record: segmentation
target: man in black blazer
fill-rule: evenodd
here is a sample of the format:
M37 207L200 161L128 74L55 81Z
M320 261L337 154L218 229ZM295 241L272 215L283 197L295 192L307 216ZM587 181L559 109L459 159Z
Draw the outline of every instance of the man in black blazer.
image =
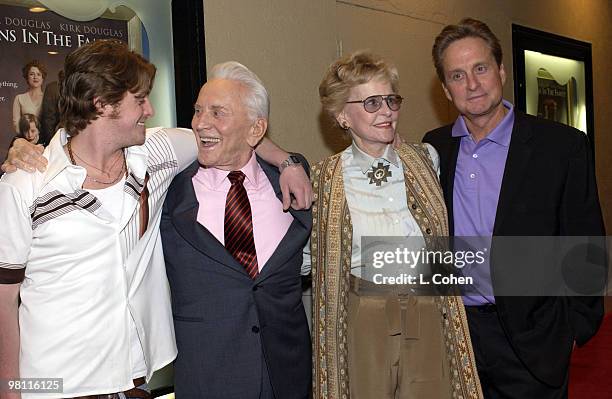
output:
M170 285L178 354L175 364L175 391L178 398L237 399L301 399L309 397L311 390L311 341L302 300L301 278L302 250L309 237L312 224L310 211L292 211L283 214L278 169L256 157L253 150L266 132L268 116L268 95L257 76L241 64L229 62L214 67L196 102L192 126L198 142L198 160L174 179L165 202L161 227L167 273ZM230 221L237 208L244 210L246 202L248 216L237 224ZM300 167L288 164L300 163L307 168L306 159L293 155L285 162L284 167Z
M502 88L506 78L499 41L485 23L467 18L458 24L445 27L435 40L432 53L436 69L446 95L461 114L455 123L428 132L423 139L434 146L440 155L440 180L444 191L452 235L464 236L605 236L597 191L592 158L586 135L570 127L524 114L502 99ZM582 346L596 333L603 315L602 297L498 296L484 294L479 297L465 297L468 320L480 378L486 398L566 398L569 360L574 343ZM495 280L495 245L492 250L492 270L475 283L486 292L493 293L499 282Z

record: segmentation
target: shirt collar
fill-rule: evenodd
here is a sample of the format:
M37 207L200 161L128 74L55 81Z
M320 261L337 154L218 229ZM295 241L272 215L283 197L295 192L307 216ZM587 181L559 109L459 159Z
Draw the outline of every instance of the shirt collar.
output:
M514 120L514 108L512 104L506 100L502 100L503 106L508 110L502 121L484 138L503 146L509 146ZM452 137L462 137L470 135L465 122L464 118L460 115L452 126Z
M205 179L209 181L212 189L219 189L229 175L230 171L212 167L208 168L201 167L200 171L204 176ZM247 183L254 187L258 187L258 171L259 165L257 162L255 153L253 150L249 161L240 169L245 175L245 184Z
M73 189L81 188L86 176L86 172L84 168L73 165L64 151L64 147L66 144L69 136L65 130L61 129L53 137L45 151L48 157L48 164L43 183L45 185L51 181L65 169L69 168L67 175L68 180Z
M128 171L138 178L140 179L144 179L147 171L148 163L148 154L145 148L145 144L140 146L133 146L125 148L126 154L126 164Z
M50 142L46 150L48 157L48 165L45 177L44 184L46 184L57 176L60 172L69 167L69 180L74 189L81 188L86 176L86 172L85 168L72 164L65 152L64 148L70 136L65 129L60 129ZM144 179L147 169L147 154L143 146L134 146L126 148L126 163L128 171L140 179Z
M366 174L372 167L372 166L381 161L386 161L392 164L397 167L399 167L399 159L396 153L393 149L391 144L387 145L381 157L375 158L371 156L363 151L353 142L351 146L352 151L353 155L353 162L359 167L363 174Z

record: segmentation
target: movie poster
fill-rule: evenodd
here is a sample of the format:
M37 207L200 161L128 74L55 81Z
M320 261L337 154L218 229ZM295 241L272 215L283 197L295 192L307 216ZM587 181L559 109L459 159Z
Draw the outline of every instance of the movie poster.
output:
M576 79L572 76L565 85L559 84L552 75L544 68L540 68L537 75L538 89L538 116L550 120L576 127L577 118L575 114L577 110Z
M25 7L0 5L0 60L2 60L0 71L0 162L4 161L9 145L17 134L14 119L21 116L14 113L14 107L19 111L37 112L39 118L42 99L37 87L41 87L43 92L49 87L51 92L58 79L58 73L62 68L65 57L73 50L91 41L108 38L128 42L128 21L102 18L87 22L72 21L51 11L32 13ZM22 68L33 60L37 60L46 71L46 78L43 80L33 74L29 81L23 77ZM14 100L20 95L17 108ZM31 73L37 69L30 68ZM42 137L46 132L40 132Z

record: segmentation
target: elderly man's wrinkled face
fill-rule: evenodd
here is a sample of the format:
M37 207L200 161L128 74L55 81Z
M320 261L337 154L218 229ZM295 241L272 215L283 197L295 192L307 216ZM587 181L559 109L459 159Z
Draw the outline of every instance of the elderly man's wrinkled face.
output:
M205 84L201 89L195 105L192 127L198 143L198 160L201 165L226 170L238 170L244 166L250 158L254 147L259 141L265 132L268 123L263 119L251 118L243 101L243 96L248 95L248 90L238 81L222 79L213 79Z

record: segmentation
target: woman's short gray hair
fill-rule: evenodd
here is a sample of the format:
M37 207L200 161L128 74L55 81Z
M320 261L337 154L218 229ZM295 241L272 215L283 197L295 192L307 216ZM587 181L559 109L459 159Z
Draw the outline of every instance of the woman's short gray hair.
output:
M324 109L334 122L338 123L337 118L338 114L343 110L349 98L350 90L359 85L367 83L374 79L381 79L391 85L393 93L398 93L399 89L399 77L397 69L394 65L379 56L372 53L368 50L358 50L339 59L330 65L319 87L320 100Z
M226 79L240 82L250 92L243 100L245 105L249 111L249 116L253 119L262 118L269 119L269 97L266 89L258 76L241 63L234 61L228 61L214 66L210 72L208 79Z

